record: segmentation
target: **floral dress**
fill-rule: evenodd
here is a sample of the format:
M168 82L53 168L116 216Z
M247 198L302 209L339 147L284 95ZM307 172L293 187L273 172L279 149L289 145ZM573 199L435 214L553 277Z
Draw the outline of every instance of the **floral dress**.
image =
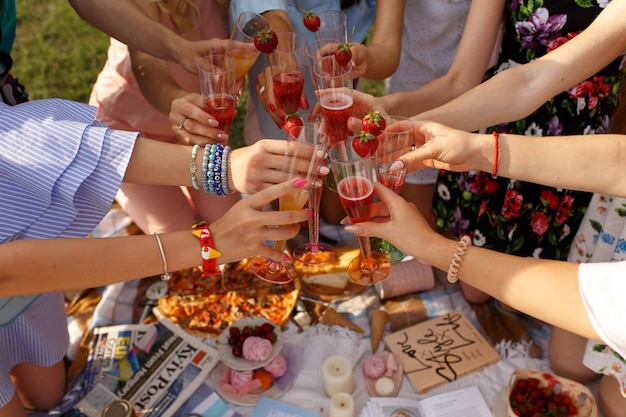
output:
M593 194L543 186L475 171L460 174L442 171L439 175L433 203L433 213L440 228L456 236L467 234L472 235L474 245L520 256L565 260L568 256L569 248ZM546 0L532 1L512 0L509 5L501 54L497 64L487 72L486 79L508 68L529 62L558 47L586 28L608 3L608 0ZM619 95L620 80L624 72L622 59L618 58L594 76L552 98L525 119L490 127L485 130L532 136L550 136L581 134L606 133L610 114L614 111Z

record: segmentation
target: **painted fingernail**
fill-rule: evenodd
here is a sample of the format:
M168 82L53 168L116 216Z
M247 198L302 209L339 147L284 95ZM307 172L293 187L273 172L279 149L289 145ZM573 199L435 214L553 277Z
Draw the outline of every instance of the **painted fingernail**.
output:
M307 182L307 180L305 179L298 179L294 181L294 186L297 188L302 188Z
M400 160L396 160L398 161L393 162L391 166L390 165L389 170L399 170L405 168L405 165L404 161Z
M312 209L308 209L307 214L309 218L313 217L313 213L314 214Z
M284 260L286 262L290 262L292 260L290 256L289 255L285 255Z
M340 222L340 224L344 225L345 224L349 224L349 219L346 217L344 217Z
M344 229L346 232L355 233L357 234L362 232L362 227L358 225L349 225L345 227L344 228Z
M275 112L276 110L276 108L274 104L270 104L269 107L271 111L271 112Z

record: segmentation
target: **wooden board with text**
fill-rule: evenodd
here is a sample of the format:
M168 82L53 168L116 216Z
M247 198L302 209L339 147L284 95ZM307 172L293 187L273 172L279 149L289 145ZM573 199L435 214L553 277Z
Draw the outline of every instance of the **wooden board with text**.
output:
M467 374L484 368L499 361L500 357L493 347L483 336L462 311L457 310L425 321L390 334L384 338L386 345L402 362L404 371L417 392L422 393L444 384L455 380Z

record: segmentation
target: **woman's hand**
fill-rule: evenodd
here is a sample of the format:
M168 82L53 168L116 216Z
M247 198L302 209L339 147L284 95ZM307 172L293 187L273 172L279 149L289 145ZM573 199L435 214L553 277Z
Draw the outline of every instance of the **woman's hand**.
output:
M358 236L375 236L390 242L400 250L417 258L431 240L439 236L426 221L414 204L408 202L403 198L377 181L374 185L374 194L380 201L373 205L371 217L371 221L346 226L345 230Z
M229 172L229 188L238 190L243 193L255 193L281 181L282 175L282 166L287 145L287 141L283 140L263 139L251 145L236 149L230 153Z
M293 192L306 185L306 180L301 179L297 180L291 180L272 186L239 201L222 217L210 225L215 247L224 255L218 259L220 263L232 262L255 255L265 256L276 261L285 261L287 255L283 252L274 250L272 247L265 245L265 241L287 240L294 237L300 230L299 223L306 221L309 214L308 209L277 211L263 211L264 207L281 196Z
M208 40L194 41L183 39L178 43L178 46L175 52L177 62L188 71L194 74L198 74L197 63L199 59L212 53L225 53L227 48L228 40L224 39L215 38Z
M353 132L358 133L361 129L361 120L369 111L378 111L387 116L386 112L379 103L378 98L375 97L369 94L354 90L353 93L352 117L349 118L348 122L348 129Z
M172 101L169 116L172 129L182 144L189 145L200 144L200 145L216 143L227 144L229 135L222 130L217 128L219 122L203 109L203 100L201 94L188 92Z

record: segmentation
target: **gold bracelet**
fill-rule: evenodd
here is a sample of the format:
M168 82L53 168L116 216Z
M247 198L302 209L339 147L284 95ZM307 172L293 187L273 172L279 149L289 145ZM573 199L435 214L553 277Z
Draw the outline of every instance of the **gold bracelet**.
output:
M159 235L155 231L154 235L158 244L163 264L164 272L161 276L162 281L167 281L171 279L172 278L172 274L168 272L168 267L166 258L162 244Z
M447 279L450 283L454 283L458 281L458 273L462 259L468 246L471 246L471 240L469 236L463 235L460 240L453 257L447 274Z

